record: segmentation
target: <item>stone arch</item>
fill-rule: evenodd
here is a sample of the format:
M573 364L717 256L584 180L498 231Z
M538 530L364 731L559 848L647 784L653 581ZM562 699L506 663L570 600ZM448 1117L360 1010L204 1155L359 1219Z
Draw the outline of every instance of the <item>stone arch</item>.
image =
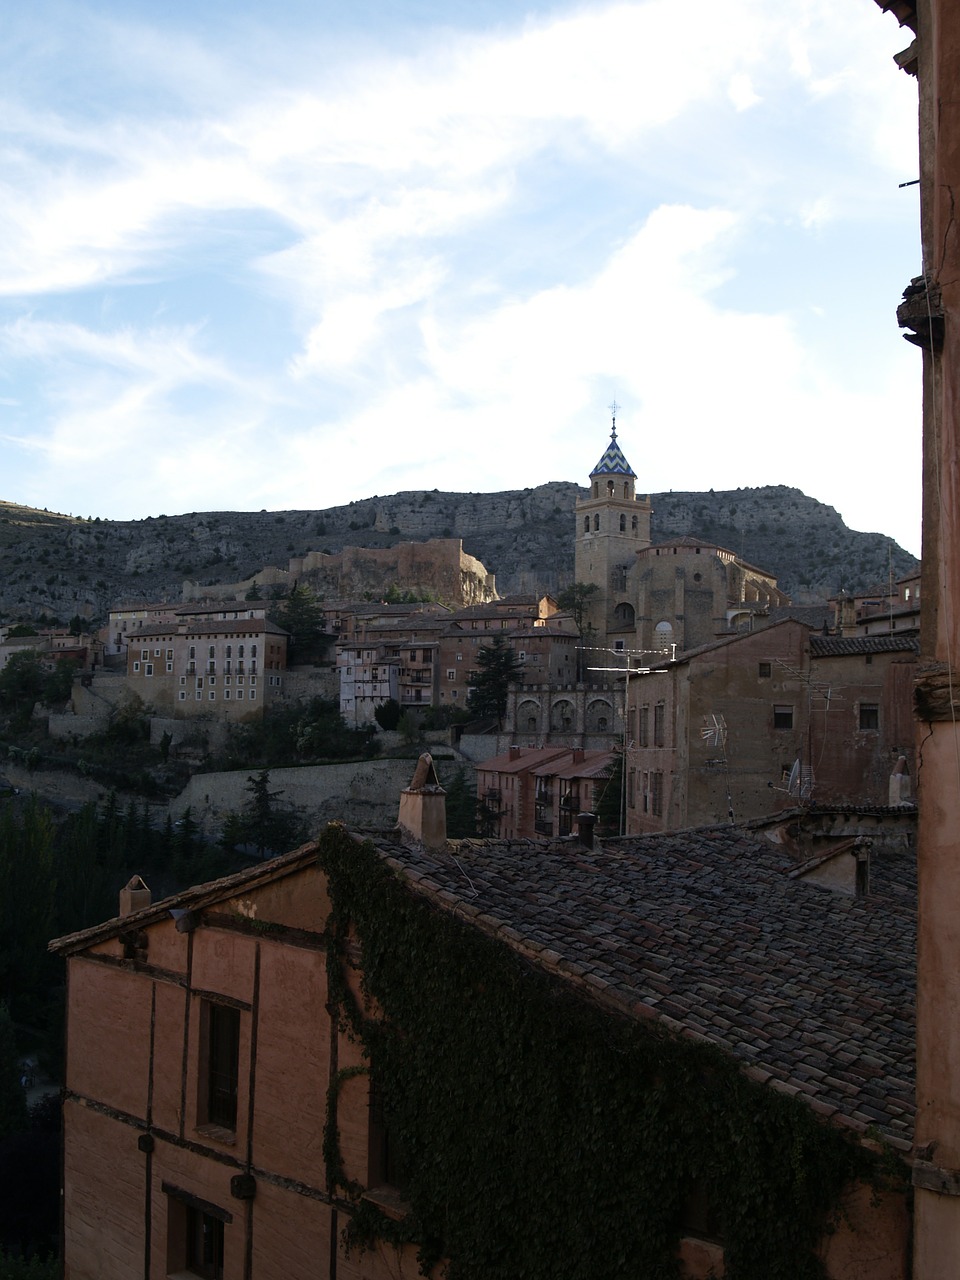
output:
M588 533L590 530L590 521L589 516L584 516L584 533Z
M586 723L585 728L587 733L605 732L610 730L613 724L613 709L609 700L605 698L595 698L588 703L586 710Z
M516 714L516 731L527 733L537 733L540 723L540 702L527 696L518 704Z
M571 732L575 730L576 724L576 710L573 702L566 698L561 698L554 702L551 708L550 727L553 732Z
M596 513L594 516L594 530L599 532L600 526L600 514Z
M626 516L622 513L619 518L619 530L621 533L626 531Z
M616 605L613 616L615 621L618 626L626 627L635 625L635 609L629 602L623 601Z

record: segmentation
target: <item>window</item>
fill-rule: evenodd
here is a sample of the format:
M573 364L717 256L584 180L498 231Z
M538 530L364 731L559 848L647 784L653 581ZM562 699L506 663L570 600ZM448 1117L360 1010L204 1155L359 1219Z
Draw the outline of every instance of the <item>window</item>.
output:
M659 702L654 707L653 738L653 745L656 747L664 747L665 706L663 702Z
M589 516L584 516L584 533L588 533L590 528L590 523Z
M231 1130L236 1130L239 1063L240 1010L204 999L201 1009L201 1058L199 1082L200 1092L198 1111L198 1122Z
M141 665L139 661L134 661L133 666L133 671L137 673L140 669L140 665Z
M149 650L144 648L141 652L141 660L146 661L149 657Z
M774 728L782 730L791 730L793 727L793 707L785 705L775 705L773 710L774 722Z
M404 1182L402 1162L395 1138L391 1131L382 1093L375 1078L371 1078L369 1095L368 1156L368 1187L387 1186L402 1187Z
M863 731L877 731L879 728L879 705L875 703L860 702L859 707L859 728Z
M758 678L770 678L772 674L772 664L769 662L759 662L758 667Z
M663 808L663 772L652 772L650 776L651 788L651 811L654 816L662 816Z
M638 740L640 748L645 748L649 746L649 706L641 706L639 716L639 735Z
M166 649L166 661L172 661L174 657L174 649Z
M145 664L144 671L145 676L152 677L154 672L153 662L149 662Z
M188 1274L212 1280L222 1280L224 1273L224 1259L225 1225L232 1223L234 1217L230 1213L164 1181L160 1185L167 1198L167 1274Z
M598 512L594 517L594 530L599 532L600 526L600 516Z
M216 693L215 689L210 689L208 696L209 700L216 700Z
M167 673L173 673L173 663L168 661L165 665Z
M154 650L154 657L162 657L162 651L159 647Z
M626 532L626 515L621 514L619 518L619 532Z
M452 681L456 680L456 669L447 669L447 677L448 681Z

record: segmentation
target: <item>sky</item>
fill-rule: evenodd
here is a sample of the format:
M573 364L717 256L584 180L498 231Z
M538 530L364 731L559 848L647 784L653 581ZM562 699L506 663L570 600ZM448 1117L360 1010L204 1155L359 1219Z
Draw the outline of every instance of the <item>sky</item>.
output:
M916 555L920 548L920 354L899 336L894 309L921 259L917 178L916 84L891 61L911 37L871 0L632 0L610 3L551 0L235 0L33 3L6 7L0 65L0 499L78 515L122 520L206 510L315 509L415 488L483 492L586 479L606 447L614 402L619 439L643 493L788 484L837 509L851 528L887 533Z

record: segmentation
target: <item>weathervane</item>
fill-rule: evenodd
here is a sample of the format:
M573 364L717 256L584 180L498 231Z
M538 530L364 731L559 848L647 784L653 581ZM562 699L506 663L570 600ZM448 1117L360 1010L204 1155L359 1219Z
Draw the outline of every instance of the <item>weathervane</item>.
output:
M612 438L616 440L616 415L618 410L621 406L614 400L608 407L612 414Z

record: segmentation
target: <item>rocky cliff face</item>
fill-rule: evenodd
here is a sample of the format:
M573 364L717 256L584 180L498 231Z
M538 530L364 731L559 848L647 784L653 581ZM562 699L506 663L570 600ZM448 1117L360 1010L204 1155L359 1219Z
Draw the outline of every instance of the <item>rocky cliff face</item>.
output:
M345 547L373 549L436 538L461 538L466 553L479 559L496 578L498 593L557 591L573 575L574 502L583 491L570 482L551 482L532 489L486 494L409 491L320 511L194 513L125 522L87 520L0 502L0 618L5 621L54 617L66 622L74 615L100 621L110 606L120 601L179 600L186 579L206 584L242 581L270 565L288 571L290 560L314 552L337 553ZM775 574L784 590L800 603L824 599L840 588L867 589L910 572L917 562L887 536L848 530L835 510L785 485L714 493L678 492L652 495L654 541L687 532L730 548L750 562Z

